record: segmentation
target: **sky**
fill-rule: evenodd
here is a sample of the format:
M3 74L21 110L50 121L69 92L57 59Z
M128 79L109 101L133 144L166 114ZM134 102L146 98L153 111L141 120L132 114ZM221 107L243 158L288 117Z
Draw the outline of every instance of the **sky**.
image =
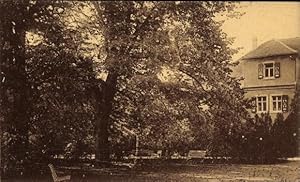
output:
M256 37L258 45L262 43L272 39L276 39L296 37L300 37L300 2L269 2L265 1L255 2L247 1L249 2L241 2L240 5L242 6L238 11L246 13L238 19L230 19L226 20L222 27L223 31L227 33L229 37L235 37L235 41L232 47L235 48L240 47L244 47L237 54L233 56L233 61L237 60L247 53L252 50L253 46L253 38ZM37 37L31 37L33 39Z
M248 52L252 50L254 37L257 37L257 44L259 45L262 43L272 39L276 39L296 37L300 37L300 2L241 2L241 6L240 11L245 12L243 16L238 19L230 19L225 22L223 26L223 31L227 33L229 37L235 37L235 41L233 45L234 48L239 47L244 47L240 52L233 57L234 61L238 59Z

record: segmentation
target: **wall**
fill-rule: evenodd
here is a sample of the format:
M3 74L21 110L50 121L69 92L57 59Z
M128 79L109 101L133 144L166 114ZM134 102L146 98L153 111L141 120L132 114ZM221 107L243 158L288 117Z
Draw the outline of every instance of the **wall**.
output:
M274 88L262 88L254 90L253 89L247 90L246 88L245 93L245 97L249 98L254 97L256 97L260 95L267 95L268 97L268 109L272 118L273 122L276 117L277 113L272 112L271 110L271 106L270 99L271 99L270 95L274 94L283 95L288 95L288 102L289 108L288 106L288 111L290 111L290 105L295 93L295 86L286 86L288 87ZM285 119L288 116L289 112L284 112L286 113L283 113ZM252 113L250 109L250 111L249 111L253 117L256 113Z
M288 56L276 56L278 57L268 58L258 59L244 60L244 70L243 68L245 80L244 81L244 86L245 88L250 87L271 86L278 85L286 85L295 84L296 80L296 71L295 66L296 68L296 64L295 60L293 60ZM271 61L280 62L280 76L279 78L269 79L258 79L258 64L266 61Z

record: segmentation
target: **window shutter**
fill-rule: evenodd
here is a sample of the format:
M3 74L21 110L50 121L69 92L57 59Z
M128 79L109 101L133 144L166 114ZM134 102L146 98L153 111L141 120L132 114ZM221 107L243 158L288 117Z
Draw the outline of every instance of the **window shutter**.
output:
M256 97L252 97L251 100L252 111L251 109L252 113L256 113Z
M275 78L279 78L280 76L280 64L281 63L277 62L275 64Z
M263 77L263 64L261 63L259 64L258 65L258 79L262 79Z
M282 98L282 110L283 112L287 112L288 110L288 95L283 95Z

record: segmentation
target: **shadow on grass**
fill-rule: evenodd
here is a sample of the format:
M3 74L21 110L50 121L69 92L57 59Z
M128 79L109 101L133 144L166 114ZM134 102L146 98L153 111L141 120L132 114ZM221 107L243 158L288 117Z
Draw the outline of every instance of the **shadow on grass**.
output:
M166 174L198 172L200 171L205 173L217 168L232 165L251 165L266 164L270 165L287 163L288 161L283 159L274 161L270 161L266 163L243 161L239 160L239 161L230 160L223 158L221 159L146 159L138 160L137 165L132 168L126 166L114 165L112 163L100 164L96 165L94 161L73 162L67 161L53 161L56 170L65 174L71 174L71 182L78 181L143 181L147 179L147 181L155 181L160 180L154 176L150 176L147 174L153 174L157 173L162 174ZM1 177L3 182L16 181L26 181L35 182L42 181L53 181L47 164L38 163L25 168L18 168L10 171Z

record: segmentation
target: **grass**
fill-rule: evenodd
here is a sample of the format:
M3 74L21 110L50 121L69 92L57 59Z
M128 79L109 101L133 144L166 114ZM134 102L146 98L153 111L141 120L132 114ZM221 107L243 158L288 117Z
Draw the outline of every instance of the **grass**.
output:
M144 163L131 169L122 167L97 168L90 168L85 170L77 167L63 168L58 169L66 174L71 174L71 182L87 182L106 181L111 182L120 181L124 182L153 181L198 181L219 182L223 181L256 182L260 181L263 182L295 182L300 181L300 161L289 161L283 163L264 165L234 164L197 164L172 162L164 163ZM9 179L2 179L3 182L15 181L36 182L44 181L45 182L52 181L50 171L45 171L45 173L41 175L32 175L25 177L21 176L8 178Z

